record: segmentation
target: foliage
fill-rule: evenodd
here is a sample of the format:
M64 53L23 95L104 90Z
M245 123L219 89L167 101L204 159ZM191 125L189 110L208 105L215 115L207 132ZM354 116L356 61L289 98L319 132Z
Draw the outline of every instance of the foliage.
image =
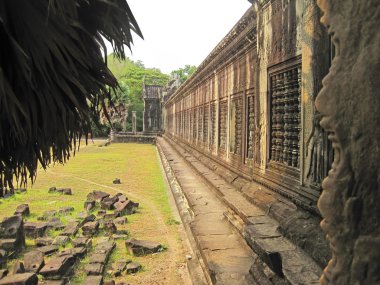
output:
M38 162L44 168L53 161L63 163L70 157L70 152L76 145L82 134L87 134L90 127L90 117L96 113L100 102L104 100L109 89L118 87L116 79L107 67L102 54L106 50L102 37L110 41L118 58L125 58L124 45L131 46L132 40L131 31L142 37L142 35L129 7L125 0L93 0L89 1L77 0L16 0L2 0L0 4L0 39L1 43L0 60L0 188L12 184L13 176L22 183L26 182L28 174L34 179Z
M132 115L132 111L137 111L137 129L142 131L144 106L143 97L143 81L147 84L155 84L164 86L168 82L169 76L162 73L158 68L145 68L144 64L140 61L135 62L127 58L121 61L114 57L114 55L109 55L107 58L109 68L119 81L120 86L126 86L126 91L123 96L118 96L123 98L124 102L129 104L128 117L128 126L131 126Z
M171 76L176 75L179 77L181 83L185 82L192 74L196 71L197 67L192 65L185 65L185 67L181 68L178 69L171 72Z

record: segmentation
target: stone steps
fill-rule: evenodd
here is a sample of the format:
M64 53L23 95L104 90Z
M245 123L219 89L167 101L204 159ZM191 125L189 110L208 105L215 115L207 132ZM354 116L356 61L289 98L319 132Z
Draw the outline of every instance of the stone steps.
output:
M278 230L279 225L277 221L269 217L264 211L247 200L238 190L217 174L211 170L188 152L176 144L171 143L167 140L170 144L186 161L189 166L198 173L199 177L216 193L219 200L223 202L227 209L223 214L227 219L235 228L237 232L243 236L247 243L271 271L277 275L275 284L280 284L282 279L289 284L319 284L319 277L322 273L322 269L302 250L294 245L291 241L283 236ZM269 280L271 274L266 273ZM255 270L253 270L252 274L255 275ZM256 276L256 280L261 278Z

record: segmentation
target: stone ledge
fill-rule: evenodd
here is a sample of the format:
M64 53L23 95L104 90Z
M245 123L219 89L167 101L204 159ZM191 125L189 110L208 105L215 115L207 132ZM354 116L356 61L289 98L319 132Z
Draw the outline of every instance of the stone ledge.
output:
M249 219L253 208L237 206L236 199L232 200L228 193L228 188L222 183L218 183L210 177L212 173L216 173L219 177L225 181L246 200L243 204L247 205L247 200L252 206L254 205L258 207L263 211L262 215L265 214L276 220L279 225L278 231L302 249L317 262L319 266L324 267L331 258L330 249L323 233L319 225L320 221L320 217L296 206L294 203L262 185L256 183L238 175L222 165L199 152L193 148L178 140L164 135L164 139L169 142L172 147L185 158L188 163L203 177L205 182L216 190L225 204L229 206L245 223L250 224Z
M319 276L322 272L321 268L293 244L285 238L277 231L278 223L266 215L262 210L248 202L234 187L230 187L219 177L211 171L207 171L202 164L187 153L181 152L182 150L172 145L171 147L184 158L185 162L199 174L203 181L214 189L217 194L219 199L227 206L234 205L234 210L229 207L229 211L223 214L233 226L243 235L248 243L265 263L260 265L262 269L255 269L257 272L251 274L250 278L254 278L258 282L249 284L313 284L318 281ZM201 255L203 260L207 260L210 254L214 254L222 250L233 251L239 249L231 246L231 242L209 243L207 236L201 236L195 233L197 246L201 248ZM205 205L202 196L196 191L184 196L194 207L204 207L208 208L209 204ZM206 223L204 229L199 229L202 233L217 234L225 234L224 229L216 228L212 224ZM210 275L213 283L218 282L218 277L222 278L219 266L211 269ZM266 272L258 280L256 276L252 276L258 272ZM208 211L206 215L218 215L218 213ZM195 216L190 223L197 222L197 216ZM240 278L237 282L244 282ZM286 256L287 252L292 254ZM298 276L297 271L302 276ZM274 283L270 282L273 278ZM160 149L160 142L158 145ZM233 280L231 276L228 277Z

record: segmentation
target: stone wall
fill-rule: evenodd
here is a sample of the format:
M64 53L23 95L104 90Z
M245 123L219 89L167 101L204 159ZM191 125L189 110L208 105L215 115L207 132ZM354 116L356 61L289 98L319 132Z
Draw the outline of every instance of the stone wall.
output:
M321 279L321 284L342 285L350 284L375 285L380 284L380 147L380 112L380 82L379 78L380 66L380 2L376 0L318 0L319 4L324 13L322 20L328 28L337 51L329 73L323 81L323 87L316 100L317 109L322 113L321 125L329 132L334 147L335 157L332 169L323 183L324 190L318 204L324 219L321 225L330 243L333 256Z
M157 136L155 135L147 135L142 133L138 133L128 132L130 133L125 132L121 132L117 133L111 132L110 137L110 141L114 143L134 143L151 144L155 144Z
M229 168L248 180L253 180L279 193L305 209L318 213L316 202L320 195L321 179L326 176L333 157L331 146L328 142L327 135L319 126L319 115L314 106L315 97L321 87L322 78L328 71L332 55L329 37L326 30L319 22L321 13L314 0L275 0L273 1L256 1L236 25L208 56L190 79L185 82L165 104L166 134L174 137Z

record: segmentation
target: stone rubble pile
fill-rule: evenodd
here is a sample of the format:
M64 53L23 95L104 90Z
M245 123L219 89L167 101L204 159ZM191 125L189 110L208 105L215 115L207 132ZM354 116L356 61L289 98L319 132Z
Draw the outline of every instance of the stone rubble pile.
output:
M30 215L30 209L28 204L19 205L16 210L14 216L4 219L0 224L0 285L22 284L31 285L44 284L49 285L66 284L73 273L75 265L88 255L88 264L84 264L84 270L87 276L83 284L93 285L115 284L115 281L104 281L103 276L105 268L116 245L115 240L121 239L126 240L126 247L129 252L136 256L155 253L162 250L162 246L158 243L134 239L128 239L128 231L124 229L117 229L127 223L127 215L131 215L137 211L139 204L128 199L124 194L120 193L113 196L103 191L93 191L87 195L87 199L84 203L84 211L79 213L76 219L71 220L65 226L60 217L70 215L75 209L69 206L47 211L35 221L22 220ZM131 275L142 269L140 264L131 260L121 259L112 264L111 269L108 273L115 277L120 277L124 272ZM25 247L25 237L33 239L35 246L27 249L22 259L16 261L11 271L6 269L8 260L16 253L20 253ZM69 188L58 189L53 187L49 189L49 193L60 193L71 195L73 191ZM49 230L59 231L58 235L54 237L49 236ZM38 283L37 274L41 275L44 280ZM64 247L71 242L73 247ZM104 238L97 237L101 232ZM93 214L98 208L97 215ZM95 238L95 247L92 246Z

